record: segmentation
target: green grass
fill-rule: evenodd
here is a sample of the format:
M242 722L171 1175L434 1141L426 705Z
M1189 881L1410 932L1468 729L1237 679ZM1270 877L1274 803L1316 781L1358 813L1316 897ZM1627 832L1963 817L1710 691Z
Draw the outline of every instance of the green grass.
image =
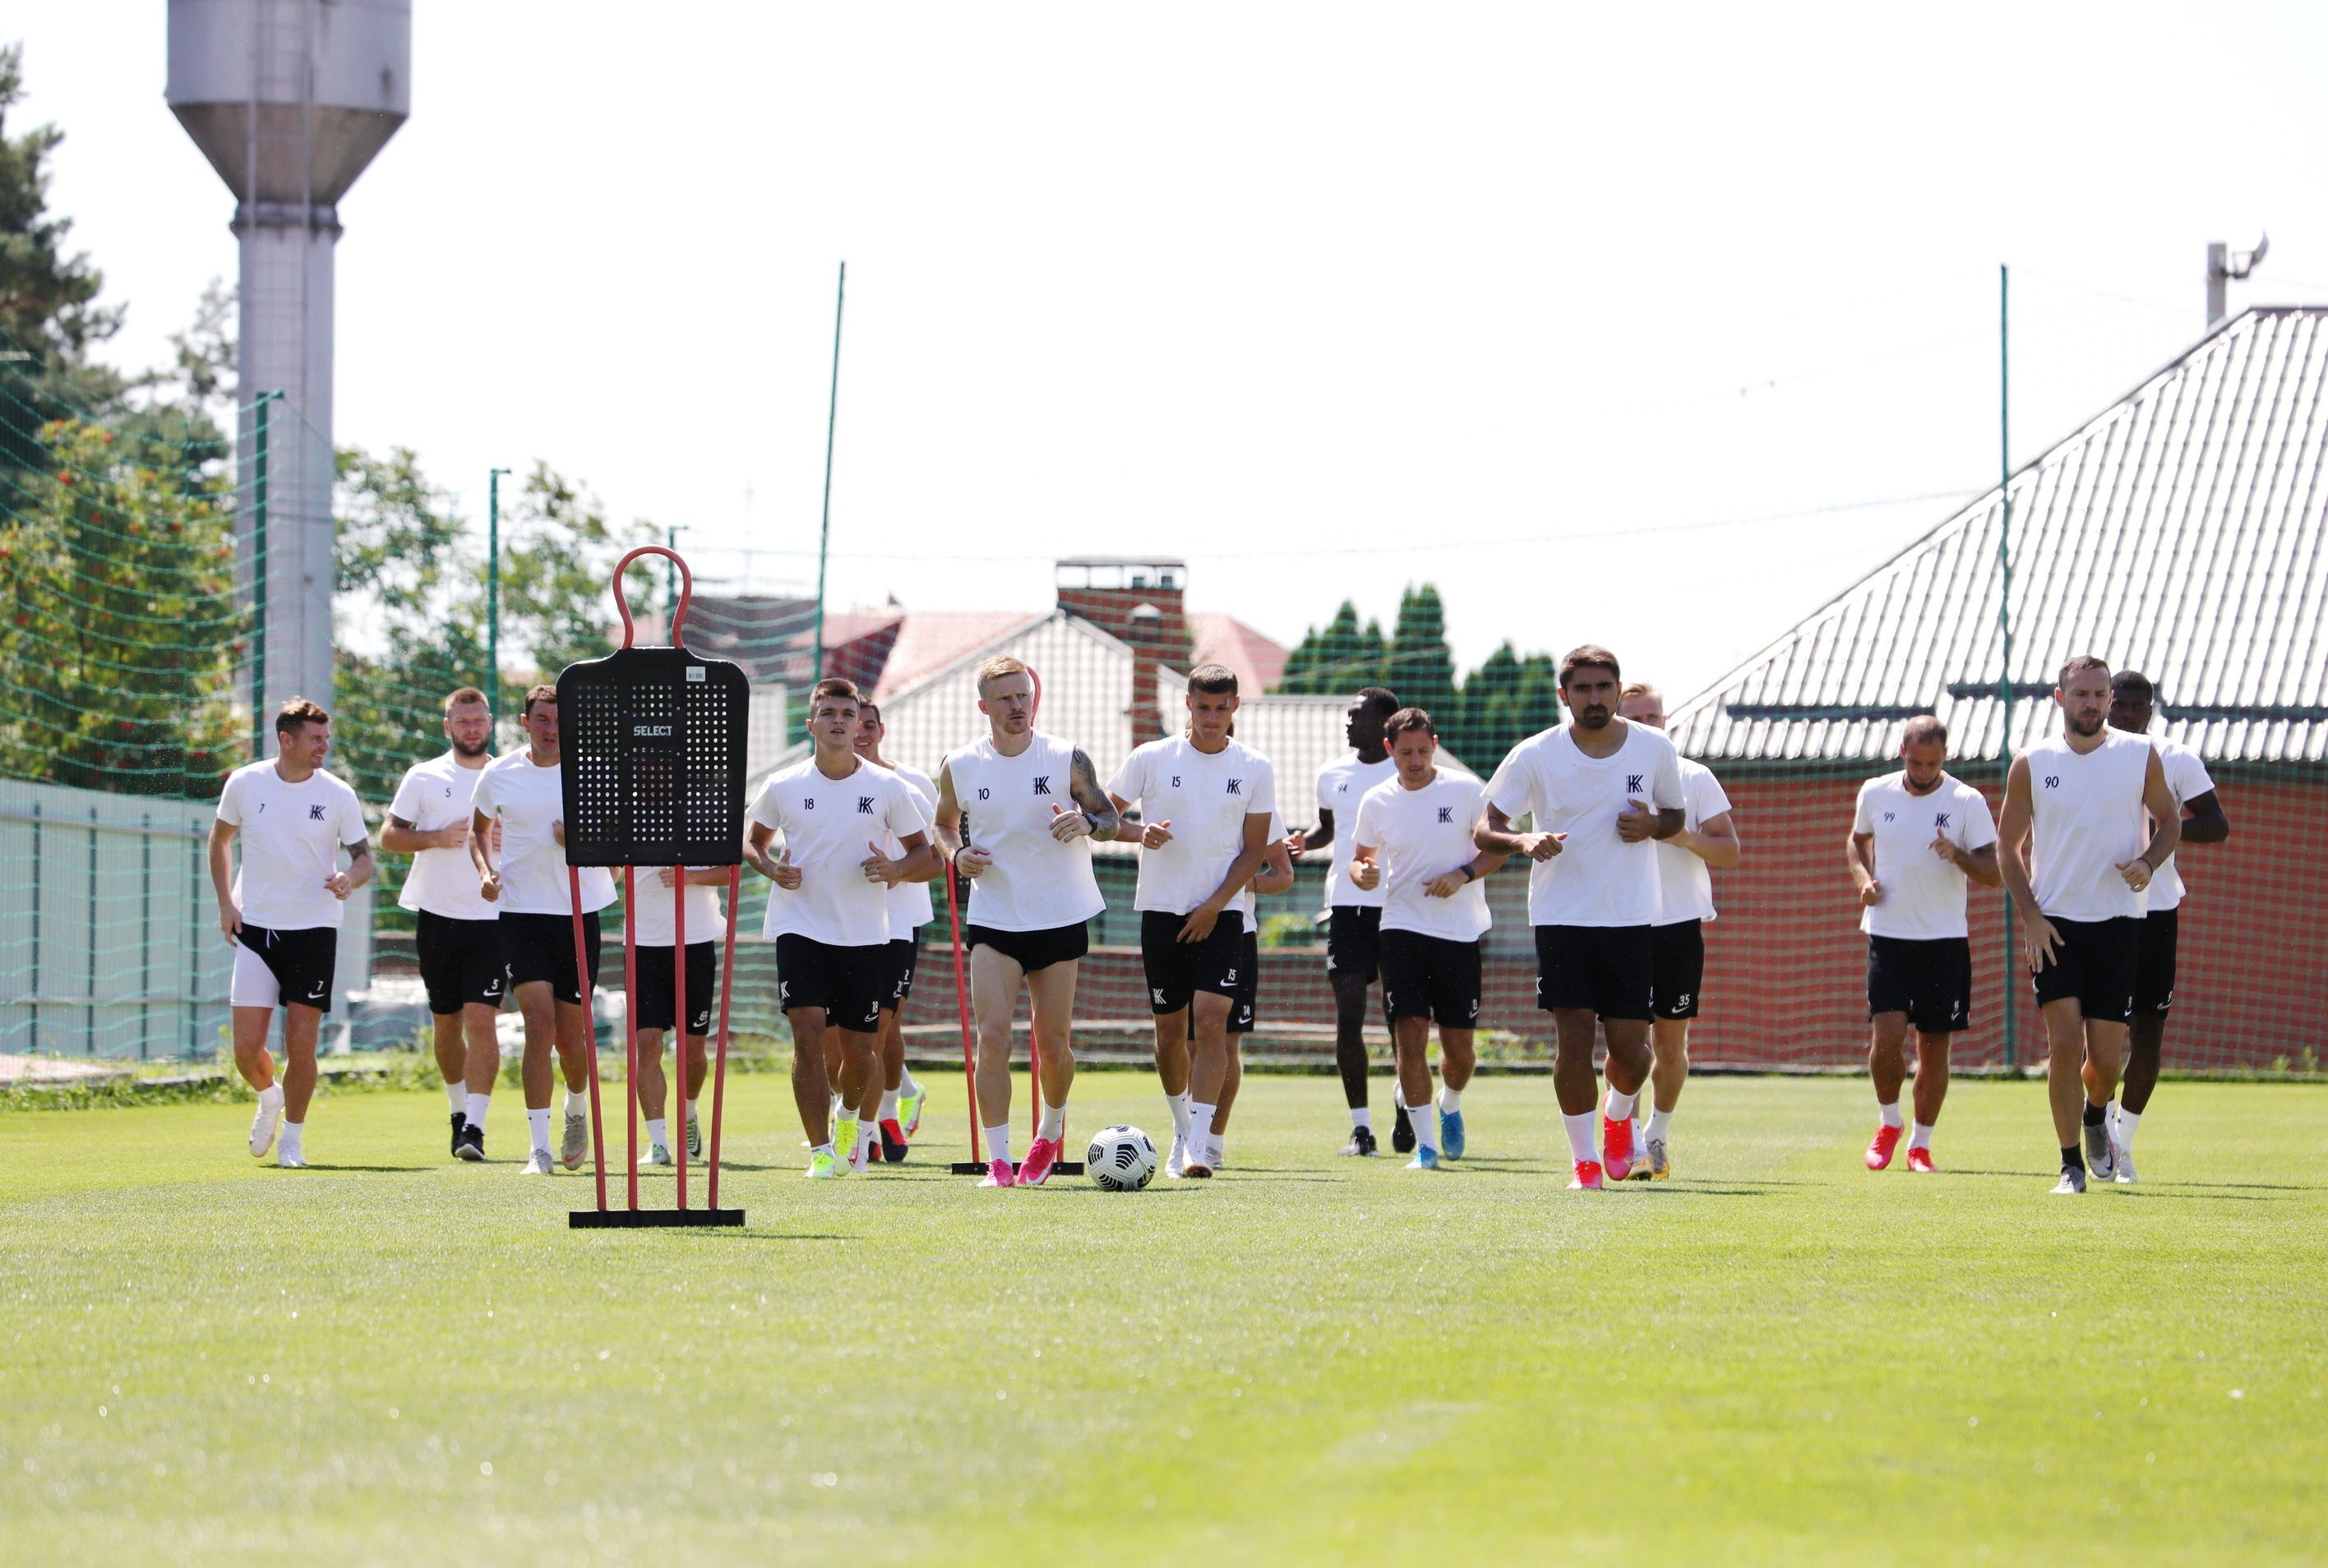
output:
M2141 1137L2145 1185L2053 1200L2042 1085L1962 1083L1941 1125L1939 1177L1859 1168L1873 1115L1863 1084L1706 1079L1684 1102L1675 1181L1572 1195L1542 1079L1483 1078L1469 1099L1473 1158L1436 1177L1331 1157L1344 1124L1330 1079L1253 1079L1220 1180L1114 1196L1065 1180L1042 1191L982 1192L943 1172L961 1126L958 1084L931 1114L915 1163L865 1180L804 1185L785 1082L763 1075L737 1085L729 1192L751 1215L744 1232L569 1233L586 1180L519 1181L517 1098L498 1097L490 1167L448 1163L439 1094L351 1093L317 1103L305 1173L249 1162L242 1108L205 1104L0 1118L0 1561L272 1562L947 1561L1563 1561L1628 1552L1648 1563L2317 1563L2328 1527L2328 1092L2313 1086L2168 1085ZM1151 1078L1088 1074L1075 1123L1168 1125Z

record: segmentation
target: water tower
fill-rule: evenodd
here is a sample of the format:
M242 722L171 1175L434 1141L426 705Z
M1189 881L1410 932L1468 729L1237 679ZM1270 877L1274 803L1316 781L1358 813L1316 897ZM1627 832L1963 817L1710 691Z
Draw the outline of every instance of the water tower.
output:
M172 110L237 199L232 228L239 241L239 397L245 403L265 391L284 395L268 411L263 579L248 579L258 612L264 714L293 694L332 702L333 276L339 201L406 118L409 108L410 0L169 0L167 98ZM246 568L257 546L255 419L246 413L239 434L241 548Z

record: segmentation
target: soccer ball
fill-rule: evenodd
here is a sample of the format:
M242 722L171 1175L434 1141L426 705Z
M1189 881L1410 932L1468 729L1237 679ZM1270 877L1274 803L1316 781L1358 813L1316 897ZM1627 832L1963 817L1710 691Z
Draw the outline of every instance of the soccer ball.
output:
M1088 1175L1094 1184L1110 1191L1135 1191L1146 1188L1153 1180L1159 1162L1156 1147L1145 1133L1130 1125L1117 1125L1104 1128L1094 1135L1088 1147L1085 1163Z

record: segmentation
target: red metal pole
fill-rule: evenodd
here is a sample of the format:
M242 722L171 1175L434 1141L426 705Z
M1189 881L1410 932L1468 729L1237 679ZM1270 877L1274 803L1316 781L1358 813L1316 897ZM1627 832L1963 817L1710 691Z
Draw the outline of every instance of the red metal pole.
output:
M603 1213L606 1209L606 1187L604 1152L603 1123L598 1078L596 1034L592 1013L593 985L580 904L578 869L569 865L569 895L581 1003L588 1041L589 1068L588 1092L592 1123L597 1209Z
M1035 1042L1031 1015L1032 999L1030 994L1029 1049L1029 1145L1039 1135L1042 1107L1042 1090L1039 1073L1039 1051ZM1029 714L1030 732L1039 714L1043 687L1039 673L1030 665L1028 671L1030 678L1031 693Z
M962 1036L969 1113L971 1157L973 1163L983 1163L974 1056L974 1038L965 971L954 872L949 864L944 873Z
M638 1069L637 1033L634 1000L637 995L634 930L634 867L625 866L624 874L626 1087L627 1205L634 1211L639 1208L638 1172Z
M725 1066L729 1039L730 1004L733 990L733 971L741 866L731 866L727 914L727 946L723 962L713 1085L713 1104L707 1184L707 1207L717 1209Z
M666 1093L667 1123L673 1118L681 1122L681 1135L673 1140L676 1179L676 1207L682 1211L687 1208L687 1155L684 1122L687 1052L686 1026L689 1019L686 987L686 936L684 909L689 868L682 864L674 867L673 1027L674 1052L672 1087ZM680 1118L668 1117L673 1097L679 1100Z

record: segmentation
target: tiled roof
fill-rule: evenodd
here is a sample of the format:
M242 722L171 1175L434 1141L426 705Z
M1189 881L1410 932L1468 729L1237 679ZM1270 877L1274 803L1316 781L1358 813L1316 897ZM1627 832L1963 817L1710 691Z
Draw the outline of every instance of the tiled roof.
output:
M1216 661L1237 673L1242 691L1257 695L1272 689L1281 677L1290 650L1227 613L1191 611L1185 616L1191 646L1191 665Z
M2017 753L2058 725L2048 696L2064 658L2084 652L2147 674L2156 684L2164 732L2214 761L2328 760L2328 307L2250 309L2227 323L2011 478L2013 751ZM1994 489L1674 713L1670 731L1685 754L1707 760L1879 760L1895 754L1903 720L1930 711L1948 723L1957 757L1995 760L2004 742L1999 544L2005 519L2000 491Z
M991 649L1014 633L1040 623L1047 618L1044 612L1013 611L907 611L878 681L876 695L883 702L975 651Z

